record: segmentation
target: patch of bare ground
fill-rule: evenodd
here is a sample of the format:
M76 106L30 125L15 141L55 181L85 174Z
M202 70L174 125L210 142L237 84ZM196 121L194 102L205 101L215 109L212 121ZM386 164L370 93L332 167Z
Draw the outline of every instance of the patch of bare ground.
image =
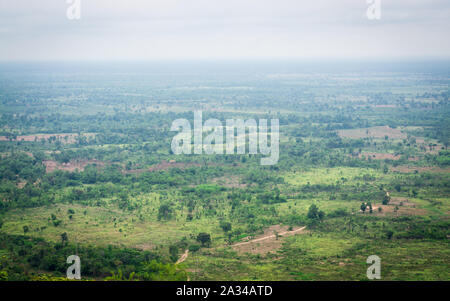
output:
M429 154L438 154L441 150L445 149L444 145L435 141L425 140L425 138L419 137L414 137L418 148L420 149L422 153Z
M353 129L339 130L338 133L340 137L347 138L357 139L364 138L377 138L384 139L386 135L391 139L404 139L408 136L399 129L390 128L389 126L378 126L376 127Z
M179 259L177 261L175 264L178 264L183 262L187 259L189 252L189 251L190 250L186 249Z
M294 227L290 232L288 226L275 225L266 229L262 235L259 235L252 239L248 238L247 237L248 241L237 243L231 246L234 250L240 253L247 253L264 255L270 252L273 252L277 250L281 247L283 241L283 237L291 236L297 234L306 232L305 229L307 227Z
M371 107L378 108L395 108L398 106L394 104L379 104L377 105L371 105Z
M215 185L216 184L226 187L233 188L243 188L247 187L247 184L240 183L239 177L237 176L225 176L223 177L213 178L212 181Z
M363 159L368 160L369 157L373 159L374 160L386 160L384 159L393 160L398 160L402 157L399 155L392 154L386 153L372 153L366 152L368 153L360 153L358 156L358 157Z
M409 201L402 204L399 200L388 203L388 205L374 205L372 209L373 213L369 213L367 208L365 213L360 210L360 214L365 214L373 215L378 216L394 216L417 215L426 215L427 211L424 209L416 208L415 204ZM377 210L381 207L381 212Z
M436 145L438 146L424 146L425 150L425 153L430 154L437 154L445 148L441 145Z
M389 215L401 216L402 215L426 215L428 212L424 209L417 208L414 206L415 207L410 207L394 205L389 205L384 207L387 207L382 209Z
M79 171L83 171L86 166L92 164L94 164L98 166L104 166L105 164L104 162L96 160L73 160L67 163L60 163L56 161L50 160L44 160L43 163L46 167L46 172L49 173L54 171L55 170L61 170L66 171L73 172L77 170Z
M0 141L26 141L30 142L35 141L40 141L43 139L47 141L59 141L65 144L72 144L76 142L80 134L72 133L63 133L59 134L42 134L28 135L24 135L16 136L15 138L11 138L6 136L0 136ZM95 136L95 133L85 133L80 135L89 139Z
M176 162L172 160L168 162L166 161L162 161L161 163L148 167L150 168L142 169L124 170L123 173L128 174L136 174L150 171L151 173L152 171L167 170L173 168L178 168L182 169L194 166L201 166L200 164L196 163L190 163Z
M391 197L389 204L394 205L410 207L414 208L416 207L415 203L411 202L408 198L402 197Z
M420 160L420 157L414 156L410 157L408 157L408 161L416 162Z
M400 165L402 166L390 167L391 171L401 173L414 173L416 172L421 173L425 172L442 173L448 173L450 172L450 168L445 168L428 166L418 166Z
M18 182L17 185L18 188L21 189L27 184L27 181L23 180L22 180Z
M61 151L57 150L51 151L47 150L46 152L45 150L45 154L61 154Z

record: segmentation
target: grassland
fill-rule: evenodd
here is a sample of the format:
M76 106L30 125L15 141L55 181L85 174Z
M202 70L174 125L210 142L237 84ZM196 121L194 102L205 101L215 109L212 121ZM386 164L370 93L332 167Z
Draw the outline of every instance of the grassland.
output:
M397 74L358 74L358 85L349 79L356 75L336 74L326 79L316 74L266 72L259 76L248 75L221 73L189 77L184 72L170 75L130 75L136 82L118 80L120 75L95 75L96 86L75 80L64 90L62 82L50 91L44 79L31 75L29 86L16 77L0 94L0 272L10 280L61 279L65 274L67 256L79 250L88 264L83 273L87 279L128 279L132 275L144 280L366 280L367 257L375 254L382 259L382 280L449 280L450 153L448 147L450 130L448 92L439 81L428 81L429 75L405 74L401 84L396 84ZM172 121L181 118L192 120L194 110L203 110L204 119L215 118L224 124L227 119L280 119L280 158L275 166L260 166L261 155L175 155L170 147L175 133L170 131ZM66 94L82 88L86 96ZM176 264L183 254L185 260Z

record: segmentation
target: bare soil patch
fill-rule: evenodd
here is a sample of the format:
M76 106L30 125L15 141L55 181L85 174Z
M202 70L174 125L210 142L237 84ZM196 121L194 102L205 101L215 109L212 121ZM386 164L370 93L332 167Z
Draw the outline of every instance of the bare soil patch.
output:
M410 157L409 156L408 161L416 162L420 160L420 158L416 156L412 156L414 157Z
M373 211L372 215L383 216L387 216L422 215L427 215L427 211L424 209L416 208L415 204L411 202L405 202L401 206L399 200L395 201L391 201L388 205L383 205L373 206ZM382 210L380 213L378 210L380 206ZM366 214L370 214L366 209ZM361 215L363 213L360 211ZM396 207L398 208L396 211Z
M400 130L391 128L388 126L376 126L378 127L363 128L359 129L355 129L339 130L338 133L340 137L347 138L357 139L364 138L377 138L384 139L386 135L391 139L404 139L408 136Z
M392 154L386 153L361 153L357 156L360 158L362 158L368 160L369 157L373 159L371 160L386 160L384 159L393 160L398 160L402 157L399 155Z
M426 209L421 209L414 207L400 206L392 204L391 205L383 206L383 212L388 215L399 215L397 216L404 215L426 215L427 213ZM396 206L398 207L397 211L395 210Z
M424 145L425 149L425 153L430 154L437 154L441 151L443 150L443 145L439 144L438 144L435 146Z
M372 105L372 107L377 108L395 108L398 106L394 104L380 104L378 105Z
M431 142L432 141L426 141L425 138L417 137L415 137L415 138L417 145L423 153L430 154L437 154L442 150L446 148L442 144L435 141Z
M187 259L189 252L189 251L187 248L185 251L177 261L175 264L178 264L183 262Z
M390 169L395 172L404 173L413 173L417 171L417 172L421 173L425 172L442 173L448 173L450 172L450 168L433 167L429 166L429 167L420 166L416 166L400 165L402 166L391 167Z
M17 185L18 188L21 189L27 184L27 181L23 180L22 180L18 182Z
M297 234L306 232L305 229L307 227L294 227L291 232L288 230L288 226L275 225L266 229L263 234L258 236L253 239L249 239L246 241L234 244L232 248L238 252L243 253L259 254L263 255L275 251L281 247L283 237L291 236Z
M17 136L15 139L11 139L13 141L26 141L30 142L35 141L40 141L43 139L47 140L51 138L61 142L61 143L68 144L72 144L76 142L79 135L75 133L62 133L58 134L43 134L27 135L23 135ZM94 137L96 135L93 133L87 133L80 135L89 139L90 138ZM4 136L0 136L0 141L10 141L9 137Z
M60 163L56 161L50 160L44 160L43 163L46 167L46 172L49 173L54 171L55 170L61 170L66 171L73 172L77 170L79 171L83 171L86 166L91 164L95 164L98 166L104 166L105 164L104 162L96 160L73 160L67 163Z
M389 204L394 205L410 207L415 208L416 206L416 204L411 201L407 198L403 197L391 197Z
M142 169L124 170L123 173L128 174L136 174L150 171L151 173L152 171L167 170L173 168L178 168L183 169L194 166L200 166L200 164L196 163L188 163L169 161L171 162L163 161L161 163L151 166L150 167L146 169Z

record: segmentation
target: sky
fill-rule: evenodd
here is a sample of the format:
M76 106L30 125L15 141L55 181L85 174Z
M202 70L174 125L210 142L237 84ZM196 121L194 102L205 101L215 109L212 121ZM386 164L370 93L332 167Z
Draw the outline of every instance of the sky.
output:
M300 60L323 59L363 59L368 60L391 59L450 59L450 0L380 0L380 20L369 20L366 13L369 6L366 0L316 0L312 1L292 0L81 0L80 20L69 20L66 13L71 0L0 0L0 61L129 61L245 59L296 59Z

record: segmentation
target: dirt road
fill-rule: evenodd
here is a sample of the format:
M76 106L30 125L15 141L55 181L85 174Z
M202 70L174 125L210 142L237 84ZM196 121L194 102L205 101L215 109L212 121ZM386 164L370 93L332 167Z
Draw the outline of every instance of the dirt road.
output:
M268 235L264 236L257 239L252 240L235 244L232 246L234 247L253 243L258 242L269 239L273 238L277 238L275 234ZM282 236L286 234L294 234L298 232L302 231L307 227L305 226L298 229L290 231L285 231L278 234L278 236ZM185 251L177 261L175 264L178 264L183 262L187 259L189 252L189 251L187 248Z
M257 242L272 238L276 238L276 235L274 234L272 235L267 235L263 237L245 242L238 243L233 245L233 247L239 246L243 245ZM293 234L301 231L305 229L307 227L305 226L298 229L291 231L287 231L279 233L278 236L282 236L286 234Z
M187 248L184 253L182 255L177 261L175 264L178 264L183 262L187 259L189 251Z

